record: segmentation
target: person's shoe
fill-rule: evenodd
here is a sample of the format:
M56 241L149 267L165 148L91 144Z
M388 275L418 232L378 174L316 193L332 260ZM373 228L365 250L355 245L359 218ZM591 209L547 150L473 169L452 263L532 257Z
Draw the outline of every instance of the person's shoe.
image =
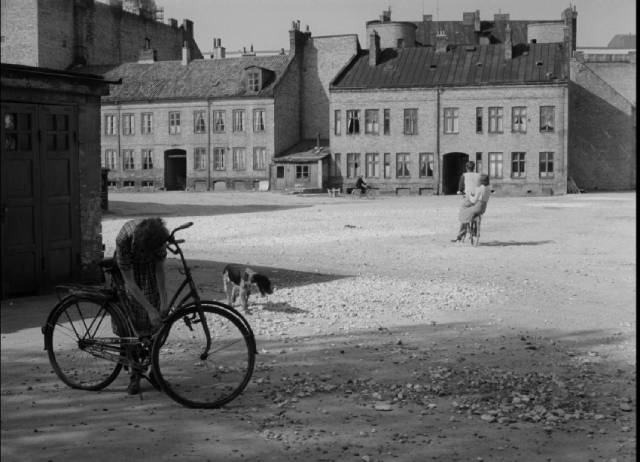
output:
M140 376L136 374L131 376L129 385L127 388L127 393L130 395L135 395L140 393Z
M461 239L459 238L457 238L450 241L453 243L457 243L461 241Z

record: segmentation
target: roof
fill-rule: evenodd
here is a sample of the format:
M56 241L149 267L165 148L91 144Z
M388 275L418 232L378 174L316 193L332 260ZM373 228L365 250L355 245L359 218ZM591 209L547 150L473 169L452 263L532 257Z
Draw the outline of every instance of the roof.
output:
M312 139L303 140L287 150L281 155L273 159L274 163L295 163L316 162L330 155L329 140L325 139L316 140Z
M110 95L104 98L103 102L152 100L159 99L189 99L249 97L271 97L275 86L286 70L292 57L288 55L274 55L270 56L246 56L235 58L193 60L184 66L181 61L162 61L151 63L124 63L106 72L104 77L113 80L122 78L122 85L111 88ZM274 73L266 82L264 87L257 93L247 92L244 79L245 68L253 66L258 66Z
M502 44L493 45L459 46L445 52L437 53L433 47L422 47L391 49L386 49L381 53L378 66L368 65L368 51L362 51L332 83L330 90L382 88L415 88L441 86L494 85L511 84L550 83L568 79L568 69L565 51L561 43L517 45L513 48L511 60L505 59L505 50Z
M607 47L609 48L632 49L636 49L636 34L618 34L613 37L609 43Z

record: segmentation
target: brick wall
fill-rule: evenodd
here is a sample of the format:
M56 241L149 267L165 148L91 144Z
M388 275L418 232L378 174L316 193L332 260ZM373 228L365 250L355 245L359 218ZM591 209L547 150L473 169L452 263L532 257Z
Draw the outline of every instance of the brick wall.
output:
M66 69L73 62L74 50L73 7L74 2L62 0L39 0L38 5L38 46L39 66L54 69Z
M303 88L302 115L302 138L308 139L315 138L319 134L322 139L329 139L329 85L331 81L338 73L357 53L357 35L322 37L312 37L306 43L304 48L303 75L304 83Z
M0 45L0 52L3 63L9 63L33 66L38 66L37 40L38 36L37 23L38 5L38 0L2 0L1 4L0 19L0 31L3 39Z
M102 126L102 156L108 150L119 152L117 169L108 171L109 181L117 181L121 186L123 181L134 181L136 190L140 187L142 181L154 181L154 187L164 187L165 175L165 151L173 149L185 150L186 154L187 189L208 188L207 182L225 181L232 188L235 182L246 182L251 184L255 181L268 179L269 170L253 170L253 147L266 147L268 165L274 153L274 108L273 99L237 99L212 102L209 106L205 101L167 102L148 104L103 105L101 119L104 124L105 114L113 114L121 118L122 114L133 114L135 131L133 135L123 135L120 128L120 135L106 136ZM222 110L226 112L226 128L224 133L195 133L194 126L194 111L209 111L211 118L208 122L209 128L213 123L212 112ZM210 153L211 159L210 170L194 170L194 154L196 148L203 148ZM245 147L246 170L232 170L232 151L233 147ZM243 109L245 113L245 131L233 133L232 128L232 113L233 109ZM266 119L265 132L253 132L253 109L264 109ZM213 170L213 149L219 147L225 148L225 171ZM180 134L169 134L169 112L180 111L181 127ZM153 113L153 134L141 134L141 114L147 112ZM134 151L135 166L133 170L122 170L122 152L126 148ZM142 170L141 155L143 149L153 149L153 170Z
M348 92L332 92L330 113L332 130L330 142L332 153L341 153L341 171L346 175L347 153L360 153L361 170L364 174L364 154L370 152L385 153L391 153L391 178L377 178L370 181L383 189L407 188L412 192L418 192L421 188L433 187L435 192L441 189L443 156L452 153L465 153L474 161L476 153L481 152L483 157L482 172L488 172L488 152L503 152L503 179L491 179L492 186L498 193L513 194L566 194L567 88L561 84L541 87L528 86L446 89L441 95L441 110L447 107L458 107L459 129L457 134L444 134L441 126L440 147L440 159L436 155L434 178L419 178L418 153L438 153L436 130L437 93L434 89ZM504 107L504 129L502 134L488 133L488 109L491 105ZM539 133L539 107L548 105L555 106L555 130L551 133ZM511 133L511 110L512 106L525 106L527 110L527 133ZM539 153L545 151L554 152L555 178L540 180L539 175ZM526 178L511 178L511 152L526 152ZM418 112L418 135L403 135L404 109L416 108ZM379 109L380 135L365 135L365 109ZM360 109L360 135L346 135L346 109ZM396 178L396 153L410 152L410 178ZM391 135L383 135L383 109L390 109L391 119ZM333 131L335 109L341 110L342 122L342 135L336 136ZM476 107L483 107L483 133L476 134ZM333 183L343 180L332 178Z
M300 58L296 56L289 65L281 80L274 91L274 115L275 119L274 136L274 150L275 156L277 156L300 140L302 133L300 120L301 120L300 109L300 93L301 77L298 68Z

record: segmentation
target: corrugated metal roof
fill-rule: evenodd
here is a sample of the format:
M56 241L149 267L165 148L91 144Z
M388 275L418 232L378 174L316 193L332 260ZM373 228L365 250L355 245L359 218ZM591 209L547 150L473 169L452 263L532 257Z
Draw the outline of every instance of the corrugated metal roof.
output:
M292 57L288 55L275 55L271 56L246 56L237 58L194 60L185 65L180 61L161 61L153 63L125 63L108 71L104 75L107 79L114 80L122 78L122 85L112 86L109 97L103 98L104 102L149 100L160 99L177 99L227 98L247 96L268 97L273 95L273 88L286 69ZM257 66L273 72L272 78L268 80L262 90L256 93L247 92L244 77L245 69L252 66Z
M490 85L495 84L551 82L557 79L566 80L568 75L565 51L561 44L539 44L519 45L513 48L513 57L509 60L505 59L505 50L503 44L493 45L459 46L446 52L436 53L434 47L420 47L382 50L378 66L368 65L368 52L364 52L354 59L341 75L336 78L331 87L332 90L368 88L401 88L447 86Z

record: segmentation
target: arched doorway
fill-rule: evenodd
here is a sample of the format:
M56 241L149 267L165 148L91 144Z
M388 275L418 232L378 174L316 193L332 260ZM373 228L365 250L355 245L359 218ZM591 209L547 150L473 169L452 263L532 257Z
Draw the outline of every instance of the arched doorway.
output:
M165 151L165 190L185 190L186 186L186 151L181 149L174 149Z
M442 194L456 194L460 177L465 172L465 165L469 158L468 154L456 152L457 153L448 153L443 156L442 170Z

